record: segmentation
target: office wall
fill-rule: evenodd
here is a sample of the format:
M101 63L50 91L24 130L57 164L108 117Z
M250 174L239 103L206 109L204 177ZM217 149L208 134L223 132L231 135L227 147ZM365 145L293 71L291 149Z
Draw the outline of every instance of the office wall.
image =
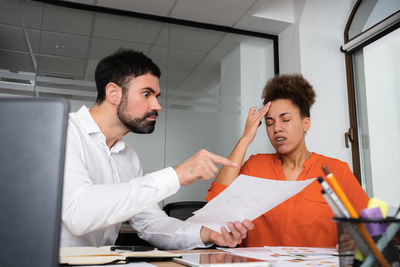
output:
M279 35L279 55L280 73L301 73L300 45L300 40L299 36L300 22L304 7L307 0L299 0L293 2L294 14L294 23Z
M345 147L344 140L344 134L350 126L349 120L346 75L344 56L340 49L343 42L343 35L345 24L355 1L341 0L334 1L324 0L309 0L307 1L294 1L295 9L295 23L279 35L280 73L287 73L300 72L313 85L317 95L317 99L311 111L311 128L306 137L307 146L312 151L328 156L334 157L347 162L352 169L352 163L351 150Z

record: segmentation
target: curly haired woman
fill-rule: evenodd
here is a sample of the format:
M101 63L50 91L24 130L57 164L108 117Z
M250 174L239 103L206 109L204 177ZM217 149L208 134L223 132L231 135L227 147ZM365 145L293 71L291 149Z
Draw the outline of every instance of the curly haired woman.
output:
M326 165L333 173L354 206L358 210L366 207L368 198L345 162L309 151L306 146L305 136L310 127L310 109L315 100L315 93L308 81L298 74L287 74L276 76L269 81L263 90L264 106L256 112L255 108L250 109L243 134L230 155L229 159L238 163L242 167L232 168L222 167L205 198L209 201L226 188L241 174L270 179L291 181L315 178L323 175L321 166ZM247 238L243 241L242 246L258 247L263 246L299 246L332 247L337 244L337 231L331 210L321 194L321 186L315 181L301 192L254 220L254 229L249 231ZM272 154L261 154L253 155L242 165L248 147L252 142L263 117L265 120L266 128L269 140L277 152ZM345 235L341 238L346 239Z

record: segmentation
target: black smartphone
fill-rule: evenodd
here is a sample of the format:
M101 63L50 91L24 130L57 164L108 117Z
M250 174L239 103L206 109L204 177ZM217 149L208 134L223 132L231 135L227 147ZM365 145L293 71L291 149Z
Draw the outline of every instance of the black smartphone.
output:
M155 249L154 247L146 246L111 246L110 250L112 251L121 250L134 251L141 252L146 251L150 251Z

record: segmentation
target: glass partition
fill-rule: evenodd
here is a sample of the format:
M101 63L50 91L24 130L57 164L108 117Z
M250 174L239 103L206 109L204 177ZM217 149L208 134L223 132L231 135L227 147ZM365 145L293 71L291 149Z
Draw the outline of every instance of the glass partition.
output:
M15 95L24 96L32 96L34 93L37 65L37 60L36 56L39 49L42 12L42 4L32 2L3 0L0 3L0 36L1 40L0 45L0 96L5 97Z
M194 27L163 21L146 19L130 16L125 11L121 14L106 12L92 8L86 10L30 1L0 0L0 96L60 97L67 98L71 105L71 111L76 111L82 104L90 108L94 103L97 93L94 81L94 71L99 60L121 48L131 48L145 53L161 68L162 74L160 81L161 91L160 102L164 109L159 114L155 132L148 135L128 134L124 140L138 152L145 172L149 172L177 164L203 148L227 157L242 132L249 107L258 105L263 87L266 81L275 74L277 37L253 35ZM210 182L199 182L183 189L165 202L187 200L203 200ZM256 139L248 153L252 154L272 150L263 131Z

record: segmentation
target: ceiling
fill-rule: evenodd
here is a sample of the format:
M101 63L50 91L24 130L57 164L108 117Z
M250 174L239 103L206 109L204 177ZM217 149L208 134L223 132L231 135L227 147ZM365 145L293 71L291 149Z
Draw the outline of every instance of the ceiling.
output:
M111 0L67 0L65 1L111 8L116 9L179 19L212 24L263 33L272 34L279 34L294 22L294 13L293 0Z
M220 80L220 62L232 49L242 42L265 44L272 43L271 39L257 38L248 36L141 19L128 16L122 16L55 6L35 1L15 0L0 0L0 90L9 90L17 88L23 91L31 88L36 84L41 93L50 93L55 91L66 94L76 94L81 97L93 98L96 92L93 81L93 72L100 59L122 47L129 47L143 52L151 57L163 70L167 69L168 75L163 75L161 82L174 89L208 92ZM118 0L70 0L75 2L160 16L200 22L270 34L278 34L293 22L293 0ZM35 71L39 74L35 79Z

